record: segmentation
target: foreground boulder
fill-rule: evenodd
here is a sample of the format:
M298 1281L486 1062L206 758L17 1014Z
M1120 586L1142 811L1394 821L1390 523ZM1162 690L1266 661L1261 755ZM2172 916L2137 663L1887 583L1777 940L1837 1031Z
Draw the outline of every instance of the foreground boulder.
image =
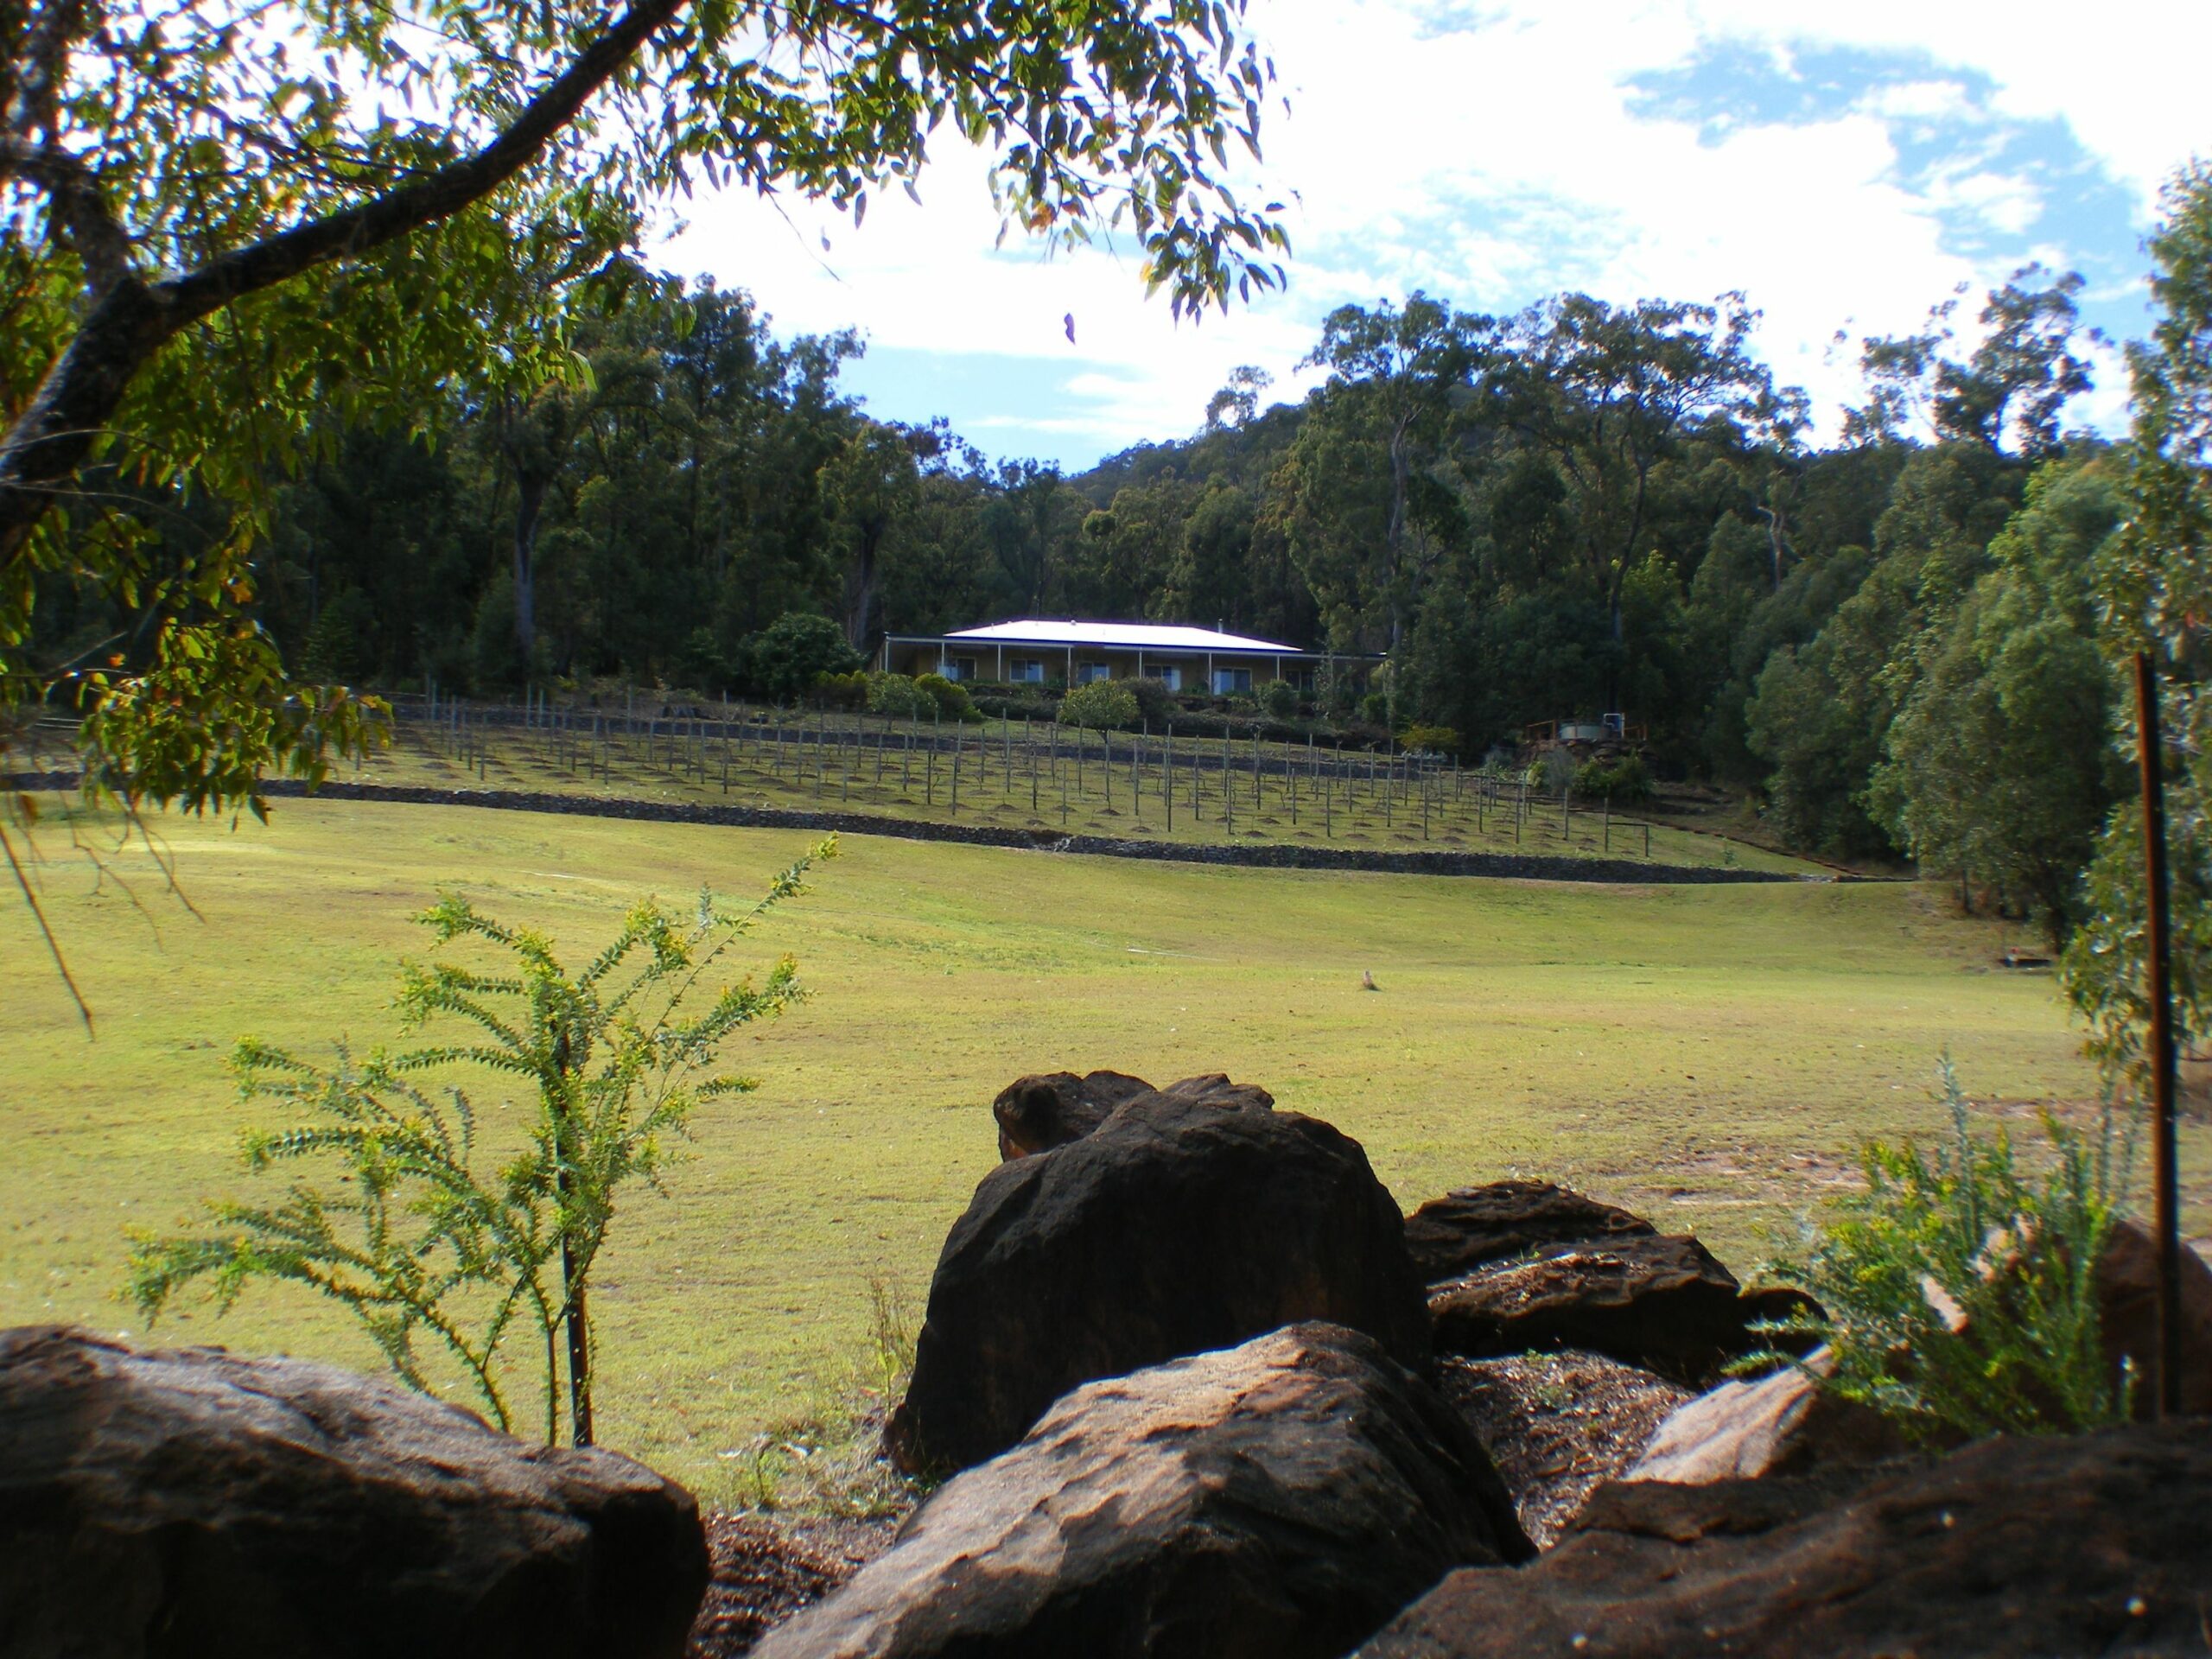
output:
M1727 1360L1764 1345L1765 1338L1749 1331L1750 1323L1781 1309L1770 1294L1745 1298L1733 1275L1693 1236L1630 1235L1597 1243L1552 1245L1527 1258L1494 1262L1432 1289L1429 1296L1437 1351L1478 1357L1559 1348L1589 1349L1697 1388L1713 1378Z
M684 1489L611 1452L533 1446L489 1429L469 1413L347 1371L299 1360L238 1358L217 1348L151 1351L62 1326L0 1332L0 1655L375 1656L375 1659L677 1656L706 1581L707 1557L698 1511Z
M1009 1160L1045 1151L1089 1135L1124 1102L1154 1092L1201 1102L1219 1110L1272 1110L1274 1096L1255 1085L1234 1084L1222 1073L1186 1078L1157 1091L1141 1078L1102 1069L1080 1077L1066 1071L1024 1077L1001 1091L993 1104L1001 1159Z
M1128 1099L1086 1137L1001 1164L986 1176L944 1244L932 1281L909 1393L887 1427L887 1447L902 1469L962 1468L1011 1446L1068 1389L1218 1347L1300 1320L1324 1320L1367 1332L1400 1363L1418 1368L1428 1357L1428 1314L1403 1242L1401 1214L1356 1142L1321 1121L1263 1108L1224 1078L1198 1079Z
M1648 1220L1552 1183L1513 1179L1457 1190L1424 1204L1405 1220L1407 1246L1425 1281L1431 1285L1459 1277L1489 1263L1523 1255L1542 1246L1652 1236L1656 1230Z
M1905 1450L1899 1431L1875 1410L1822 1389L1817 1380L1833 1369L1828 1350L1822 1348L1807 1357L1802 1368L1789 1365L1757 1382L1727 1382L1681 1407L1664 1421L1624 1478L1695 1484L1797 1472L1816 1465L1832 1466L1868 1463Z
M2157 1247L2153 1233L2136 1221L2121 1219L2110 1228L2099 1256L2095 1276L2101 1334L2116 1382L2123 1358L2132 1358L2138 1382L2133 1404L2139 1417L2152 1416L2157 1401ZM2181 1249L2181 1408L2188 1415L2212 1415L2212 1266L2185 1243Z
M822 1603L772 1634L756 1651L760 1659L925 1659L930 1656L1065 1656L1066 1659L1130 1659L1170 1655L1241 1659L1336 1659L1455 1566L1524 1560L1534 1553L1480 1445L1451 1408L1370 1339L1338 1327L1309 1323L1074 1391L1058 1402L1015 1448L944 1485L908 1522L896 1544Z
M2212 1583L2212 1434L2203 1424L2178 1423L2079 1437L1985 1440L1938 1463L1858 1483L1855 1495L1815 1476L1694 1487L1643 1482L1601 1487L1572 1534L1535 1565L1517 1572L1456 1572L1359 1650L1361 1659L1478 1659L1553 1653L1616 1659L1726 1653L1809 1658L1879 1654L1972 1656L2203 1652L2203 1586Z
M1041 1152L1090 1134L1122 1102L1152 1090L1143 1079L1102 1069L1081 1077L1066 1071L1024 1077L1002 1090L992 1104L1001 1158L1009 1160Z

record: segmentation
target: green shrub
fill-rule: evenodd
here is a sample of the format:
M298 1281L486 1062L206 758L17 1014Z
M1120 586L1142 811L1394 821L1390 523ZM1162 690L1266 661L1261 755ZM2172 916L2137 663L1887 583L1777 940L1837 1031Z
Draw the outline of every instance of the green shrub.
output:
M857 711L867 707L869 692L868 677L863 672L855 671L843 674L825 674L818 676L812 689L813 700L821 707Z
M870 713L917 720L934 715L938 706L936 700L911 677L880 671L868 675L867 708Z
M848 645L839 626L825 617L807 613L787 613L742 643L741 667L751 690L759 696L777 701L796 701L810 690L822 674L844 675L861 667L865 659Z
M1136 701L1141 720L1154 730L1163 729L1179 712L1178 700L1164 682L1155 678L1141 677L1126 683Z
M1125 728L1136 727L1141 718L1139 701L1128 682L1094 681L1073 689L1061 702L1059 718L1064 723L1095 729Z
M1286 681L1275 680L1264 683L1256 696L1261 711L1278 719L1291 719L1299 713L1300 699L1296 688Z
M1616 803L1648 801L1652 795L1652 779L1642 756L1630 753L1609 760L1597 757L1582 765L1575 773L1573 785L1577 792L1590 798L1607 799Z
M1405 749L1440 754L1456 753L1460 747L1460 735L1457 730L1446 727L1415 724L1408 727L1400 740Z
M1058 699L1039 696L1015 695L995 696L976 692L972 699L978 714L984 718L1003 720L1017 723L1029 719L1050 723L1058 717Z
M977 720L981 717L967 689L939 674L931 673L918 677L914 682L915 686L931 699L937 711L944 719L958 721Z
M2084 1431L2125 1419L2133 1376L2113 1377L2100 1334L2094 1262L2126 1191L2126 1156L2108 1109L2094 1135L2080 1134L2044 1112L2040 1171L2022 1166L2006 1133L1979 1134L1948 1058L1940 1065L1941 1093L1953 1124L1947 1141L1932 1147L1869 1142L1861 1157L1868 1190L1840 1201L1802 1262L1780 1268L1777 1275L1815 1297L1824 1314L1782 1322L1776 1330L1828 1343L1835 1357L1826 1387L1889 1415L1916 1438Z
M1547 794L1556 794L1567 787L1575 779L1579 768L1571 753L1564 748L1553 748L1541 752L1529 761L1523 774L1529 787Z

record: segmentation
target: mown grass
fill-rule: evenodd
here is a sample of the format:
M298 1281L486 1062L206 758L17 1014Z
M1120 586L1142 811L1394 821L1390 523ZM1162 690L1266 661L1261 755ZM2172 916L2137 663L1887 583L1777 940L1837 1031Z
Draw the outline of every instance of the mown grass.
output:
M1783 1223L1840 1179L1861 1136L1936 1123L1928 1085L1945 1047L1978 1095L2078 1107L2094 1092L2050 980L1993 970L1997 931L1945 918L1933 897L1904 885L1622 888L1234 869L995 851L852 836L811 895L789 904L758 935L757 959L796 952L817 999L740 1047L760 1091L708 1110L666 1198L633 1192L599 1271L603 1437L718 1497L741 1492L753 1436L843 1382L868 1351L872 1279L919 1301L943 1235L996 1155L987 1102L1019 1072L1109 1065L1158 1079L1223 1069L1356 1135L1402 1203L1515 1171L1562 1178L1704 1234L1727 1261L1747 1267ZM170 1226L201 1197L247 1185L232 1153L240 1120L222 1062L240 1033L303 1046L386 1036L394 961L428 944L409 919L442 883L588 950L638 894L749 891L808 842L806 836L405 805L282 802L270 828L189 822L164 826L195 920L162 896L143 857L124 856L147 908L66 857L48 868L47 904L101 1022L86 1042L19 906L0 913L0 1038L10 1058L0 1135L0 1322L67 1319L128 1331L136 1316L117 1300L128 1225ZM339 1315L302 1297L253 1292L230 1317L165 1319L162 1337L370 1361ZM2186 1166L2199 1224L2212 1145L2192 1129Z

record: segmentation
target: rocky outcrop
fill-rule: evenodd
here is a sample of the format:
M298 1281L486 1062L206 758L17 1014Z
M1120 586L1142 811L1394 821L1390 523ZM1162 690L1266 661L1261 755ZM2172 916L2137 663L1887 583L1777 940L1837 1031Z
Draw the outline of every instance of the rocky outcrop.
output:
M1478 1357L1557 1348L1590 1349L1697 1388L1712 1379L1727 1360L1763 1345L1747 1329L1750 1316L1764 1301L1747 1306L1735 1278L1694 1237L1620 1236L1601 1243L1554 1245L1526 1258L1495 1262L1431 1289L1429 1298L1438 1351Z
M247 1655L480 1659L680 1655L708 1571L696 1505L684 1489L613 1452L531 1446L491 1430L470 1414L378 1381L303 1360L238 1358L217 1348L154 1351L62 1326L0 1332L0 1655Z
M2153 1234L2138 1222L2122 1219L2110 1228L2097 1262L2095 1280L2100 1311L2100 1330L2116 1382L2123 1359L2132 1359L2138 1381L2133 1403L2138 1416L2152 1416L2156 1402L2157 1327L2157 1248ZM2212 1415L2212 1267L2185 1243L2181 1249L2181 1408L2190 1415Z
M991 1170L945 1242L932 1281L909 1393L889 1422L886 1445L903 1469L962 1468L1011 1446L1067 1389L1305 1320L1324 1320L1367 1332L1402 1363L1419 1367L1428 1355L1428 1321L1394 1199L1375 1178L1358 1144L1318 1119L1255 1108L1249 1094L1221 1079L1202 1079L1126 1101L1089 1135Z
M1981 1441L1936 1464L1882 1475L1732 1481L1700 1487L1638 1482L1601 1487L1571 1535L1536 1564L1516 1572L1458 1571L1358 1650L1361 1659L1518 1659L1532 1654L1574 1654L1591 1659L1652 1659L1686 1654L1743 1654L1801 1659L1879 1654L1977 1656L2202 1652L2205 1586L2212 1583L2212 1435L2198 1422L2078 1436Z
M1646 1219L1549 1182L1512 1179L1457 1190L1424 1204L1406 1219L1406 1244L1426 1282L1432 1285L1460 1277L1486 1264L1523 1255L1542 1246L1651 1236L1656 1230Z
M992 1104L1001 1158L1008 1160L1050 1149L1089 1134L1122 1102L1152 1090L1143 1079L1102 1069L1081 1077L1065 1071L1023 1077L1002 1090Z
M1898 1430L1876 1411L1822 1389L1817 1380L1833 1369L1828 1350L1822 1347L1806 1357L1802 1367L1790 1365L1756 1382L1728 1382L1679 1408L1663 1421L1625 1478L1694 1484L1797 1472L1811 1466L1863 1464L1898 1453L1905 1448Z
M1218 1656L1220 1659L1337 1659L1457 1565L1520 1561L1533 1554L1483 1448L1452 1410L1370 1339L1338 1327L1309 1323L1076 1390L1056 1404L1015 1448L949 1481L909 1522L897 1543L823 1602L772 1634L757 1650L760 1659L914 1659L1051 1655L1058 1659L1139 1659L1142 1656Z

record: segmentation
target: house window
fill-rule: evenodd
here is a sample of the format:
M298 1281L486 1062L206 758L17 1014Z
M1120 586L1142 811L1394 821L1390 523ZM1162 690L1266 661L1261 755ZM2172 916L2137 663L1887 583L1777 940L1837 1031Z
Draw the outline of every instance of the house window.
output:
M1009 682L1015 683L1042 683L1045 679L1045 664L1039 659L1012 658L1009 663Z
M1182 673L1180 668L1171 666L1156 669L1154 676L1170 691L1178 691L1181 689Z
M1111 677L1110 665L1104 663L1083 663L1077 666L1077 679L1078 683L1087 683L1108 680Z
M975 657L944 658L938 671L944 678L956 683L976 679L978 670L978 662Z
M1217 668L1213 672L1212 690L1217 696L1248 693L1251 690L1252 673L1249 668Z
M1287 677L1295 690L1304 694L1311 695L1317 690L1317 671L1309 668L1292 671Z

